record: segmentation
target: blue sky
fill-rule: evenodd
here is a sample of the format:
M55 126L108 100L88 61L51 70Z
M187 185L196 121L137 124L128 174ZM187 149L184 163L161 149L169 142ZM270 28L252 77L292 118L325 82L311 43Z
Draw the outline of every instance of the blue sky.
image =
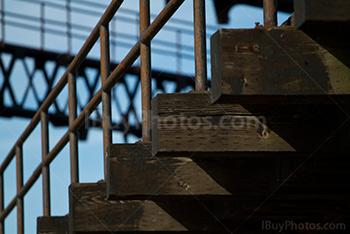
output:
M79 143L79 158L80 178L81 182L95 182L103 178L102 131L94 129L89 131L88 140ZM52 215L64 215L68 213L68 187L70 178L69 173L69 158L68 145L51 164L51 195ZM207 24L214 26L206 33L211 34L219 28L253 28L256 22L263 23L262 9L245 6L238 6L230 10L230 24L220 26L216 24L215 12L212 1L207 1ZM4 159L18 137L29 123L29 119L17 118L6 118L0 117L0 162ZM36 217L42 215L41 184L41 177L25 197L25 233L36 234ZM24 144L24 183L41 161L40 133L40 123ZM6 26L5 43L18 44L36 48L40 48L40 33L29 30L20 29L15 27ZM138 10L138 0L125 0L122 7L124 12L117 13L115 25L117 32L136 34L137 30L136 22L137 16L128 13L128 9ZM20 13L30 16L39 16L40 12L38 5L30 3L30 0L5 0L5 7L7 11ZM168 55L152 53L152 64L153 68L170 72L177 72L177 58ZM15 164L14 159L5 172L5 205L9 204L16 192L15 175ZM67 52L67 40L65 35L45 35L45 49L62 53ZM192 8L192 1L187 0L173 17L191 22L193 17ZM88 28L92 28L98 20L97 16L77 14L72 14L72 20ZM66 127L55 128L50 123L50 149L54 146L67 129ZM45 13L47 19L64 21L66 16L63 10L47 7ZM15 233L16 227L16 213L15 208L6 219L6 233ZM184 59L181 62L181 73L192 76L194 72L194 60ZM75 32L82 35L72 41L72 51L74 55L81 46L87 36L87 32ZM23 91L24 87L22 83L23 71L20 66L11 79L15 82L19 92ZM168 41L175 41L176 35L170 30L164 30L154 39ZM112 54L112 59L119 62L128 51L128 48L117 47ZM152 14L158 14L164 6L164 0L154 0L151 5ZM183 36L182 43L186 46L193 46L193 35ZM113 143L122 143L122 135L116 132L113 136ZM130 22L119 21L117 16L134 17ZM288 18L288 14L279 13L279 24ZM98 47L95 47L89 56L97 58L99 54ZM52 0L48 2L64 5L65 0ZM140 91L135 98L135 103L140 103ZM120 39L120 42L133 44L134 41ZM109 0L102 0L98 2L108 5ZM191 31L192 24L182 27ZM78 3L72 0L72 6L80 7ZM128 139L131 143L139 139L132 137ZM210 73L210 60L208 56L208 73ZM43 84L38 83L39 90L44 89ZM94 9L102 15L102 9ZM162 48L153 43L153 48ZM9 59L2 56L4 63ZM0 85L3 78L0 73ZM13 21L20 20L14 16ZM28 106L34 105L29 101ZM33 24L40 26L39 22ZM171 21L167 26L171 26Z

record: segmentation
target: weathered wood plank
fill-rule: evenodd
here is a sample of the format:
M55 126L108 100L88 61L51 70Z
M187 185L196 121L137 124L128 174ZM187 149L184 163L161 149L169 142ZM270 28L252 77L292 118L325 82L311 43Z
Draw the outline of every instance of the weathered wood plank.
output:
M277 156L272 156L268 153L255 157L249 154L245 158L244 155L228 157L218 159L214 155L201 158L175 157L156 157L151 155L151 143L138 143L136 144L114 144L109 147L108 156L108 163L107 190L110 198L122 198L145 199L149 198L170 200L182 195L182 199L190 200L196 197L216 199L259 199L264 198L277 191L271 199L333 199L350 197L350 157L314 157L308 160L304 157L298 157L298 154L288 155L281 153Z
M152 102L152 149L153 155L168 155L172 153L178 153L184 156L196 157L197 154L210 153L215 152L215 155L224 154L230 152L237 154L241 152L298 152L302 153L321 152L336 152L349 154L349 123L346 119L346 115L340 107L336 105L249 105L227 104L210 104L210 92L206 93L166 94L159 94Z
M92 233L125 232L135 231L138 232L165 232L169 231L214 232L225 232L228 230L232 231L239 227L246 218L251 215L243 225L241 230L261 228L261 221L266 220L280 221L291 220L298 222L326 222L330 220L326 218L326 215L336 210L346 212L339 214L338 220L349 220L347 215L348 209L344 200L326 200L318 199L310 201L292 201L288 200L282 201L271 200L267 199L245 201L243 200L203 200L199 199L191 200L183 200L179 195L178 200L169 201L159 200L105 200L105 185L101 183L99 184L73 184L70 188L70 221L71 227L70 231L74 233Z
M189 231L201 231L205 230L210 231L225 231L222 225L197 201L181 201L180 196L178 201L165 202L167 201L160 201L156 202L149 200L118 200L116 201L106 200L105 184L101 183L95 184L73 184L70 188L70 219L71 231L75 233L80 233L93 232L98 233L117 232L128 232L132 231L139 232ZM212 200L209 205L213 208L216 202ZM217 216L222 215L222 209L218 209Z
M181 195L183 199L194 199L193 196L200 197L212 197L217 196L217 199L237 198L258 197L267 196L277 185L277 181L280 177L278 170L279 159L267 157L265 158L222 158L218 161L215 157L200 159L193 159L186 157L156 157L152 156L150 143L139 143L135 144L114 144L110 146L108 156L108 169L107 184L109 196L121 198L121 197L146 198L150 196L161 196L164 198L170 199L176 195Z
M212 101L223 103L262 103L266 104L277 103L319 103L350 102L350 72L349 63L338 59L338 55L334 55L335 51L329 52L329 48L324 48L301 30L295 30L291 28L265 30L259 29L221 29L211 37L212 89ZM336 51L341 53L345 53L340 46Z
M54 217L45 217L45 216L37 218L37 233L40 234L68 234L69 232L69 218L67 214L66 216L58 217L52 216Z
M331 33L337 30L345 32L349 30L350 22L350 2L342 0L331 0L333 1L325 0L294 0L295 22L295 27L300 28L305 30L322 31L327 31Z

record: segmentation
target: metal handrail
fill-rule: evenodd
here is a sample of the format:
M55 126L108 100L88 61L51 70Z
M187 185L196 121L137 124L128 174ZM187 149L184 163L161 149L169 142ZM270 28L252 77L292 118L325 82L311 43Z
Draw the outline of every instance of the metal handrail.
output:
M23 198L42 173L43 179L44 216L50 216L49 187L49 165L70 140L71 176L71 183L79 182L78 174L77 147L78 142L77 137L77 133L83 125L87 118L97 107L102 102L103 106L104 138L104 148L112 142L109 125L110 121L110 91L117 83L140 55L141 48L147 49L147 46L185 0L171 0L149 26L142 21L143 29L140 38L125 57L113 71L110 75L109 72L109 34L108 25L124 0L112 0L105 12L98 22L78 53L74 58L63 75L36 112L30 123L18 139L3 162L0 167L0 233L4 233L4 220L17 205L17 227L18 233L24 233L23 208ZM102 83L101 87L88 103L82 111L79 116L76 116L76 86L75 74L82 63L98 39L99 37L102 41L101 46L101 73ZM49 108L63 89L68 84L69 92L69 128L50 152L48 142L48 129L47 112ZM42 162L34 171L27 181L23 185L23 144L36 127L41 121L42 129ZM17 193L5 209L4 204L4 190L3 186L5 170L16 155L16 165ZM150 56L142 56L142 61L148 66L141 66L141 75L146 71L143 69L150 69ZM195 10L195 25L200 25L201 29L204 25L203 17L196 17L196 14L204 14ZM205 44L196 42L195 47L197 51L206 51ZM194 0L194 5L203 9L204 0ZM196 35L202 40L205 38L205 31L198 31ZM201 88L207 77L202 75L200 82ZM147 20L149 13L144 17L140 17L141 20ZM141 0L148 3L143 8L148 8L149 1ZM150 95L149 90L141 95ZM145 81L149 83L149 77L144 77ZM147 99L147 104L149 108L150 99ZM142 121L151 121L147 118ZM200 63L195 66L202 66ZM144 13L144 9L139 10Z

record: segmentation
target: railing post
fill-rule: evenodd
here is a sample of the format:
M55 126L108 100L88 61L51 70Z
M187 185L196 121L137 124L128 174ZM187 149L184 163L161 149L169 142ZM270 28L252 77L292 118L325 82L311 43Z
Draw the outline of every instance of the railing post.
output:
M23 186L23 146L21 145L17 145L16 148L16 177L17 191L17 195L21 189ZM17 208L17 233L20 234L24 234L24 214L23 197L19 197L17 196L17 200L16 204Z
M4 176L2 172L0 175L0 213L1 215L4 209ZM0 234L4 234L4 221L1 221L0 219Z
M208 88L206 86L207 80L207 57L206 48L206 31L205 8L205 0L194 0L194 28L195 50L195 91L204 91Z
M264 27L272 27L277 26L277 0L265 0L263 1L264 5Z
M102 116L103 138L103 143L104 163L104 167L105 181L107 178L107 148L112 142L111 116L111 91L107 92L103 91L102 94ZM108 25L106 26L102 25L100 28L100 36L101 58L101 79L102 85L110 74L110 51L109 44L110 46L109 35L109 30Z
M78 183L79 181L78 159L78 138L77 133L75 133L71 131L69 134L70 146L70 153L71 179L71 183ZM69 103L69 127L71 128L72 125L77 116L77 112L76 85L76 76L69 72L68 77L68 81Z
M50 216L50 182L49 165L44 165L44 161L46 157L49 152L49 147L48 120L48 115L47 111L42 111L41 114L41 137L42 143L41 141L42 149L42 180L43 198L43 215L46 216Z
M141 43L140 51L141 59L141 79L142 101L142 138L144 142L151 142L151 52L150 43ZM140 0L140 35L144 34L150 24L150 4L149 0Z

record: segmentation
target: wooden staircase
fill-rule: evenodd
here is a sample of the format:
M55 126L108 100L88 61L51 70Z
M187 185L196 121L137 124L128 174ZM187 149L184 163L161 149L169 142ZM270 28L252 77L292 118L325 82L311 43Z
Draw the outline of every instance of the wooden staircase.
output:
M38 217L38 234L85 233L161 233L180 232L203 233L278 233L280 230L263 230L263 222L283 223L289 220L295 223L343 223L350 229L350 137L349 110L350 79L349 60L348 46L344 44L330 50L308 34L310 22L315 26L323 25L313 11L309 18L299 14L295 15L299 30L292 27L267 29L259 28L247 30L220 30L212 38L212 92L195 92L157 95L152 102L152 143L114 144L109 146L107 180L89 184L72 184L69 189L69 215L62 217ZM335 17L339 8L329 8L327 21L335 21L339 25L349 25L349 18ZM313 233L312 230L286 230L280 233ZM301 7L308 8L308 2L317 5L316 1L305 1ZM335 233L334 230L325 231L321 233ZM339 58L341 48L344 54Z

